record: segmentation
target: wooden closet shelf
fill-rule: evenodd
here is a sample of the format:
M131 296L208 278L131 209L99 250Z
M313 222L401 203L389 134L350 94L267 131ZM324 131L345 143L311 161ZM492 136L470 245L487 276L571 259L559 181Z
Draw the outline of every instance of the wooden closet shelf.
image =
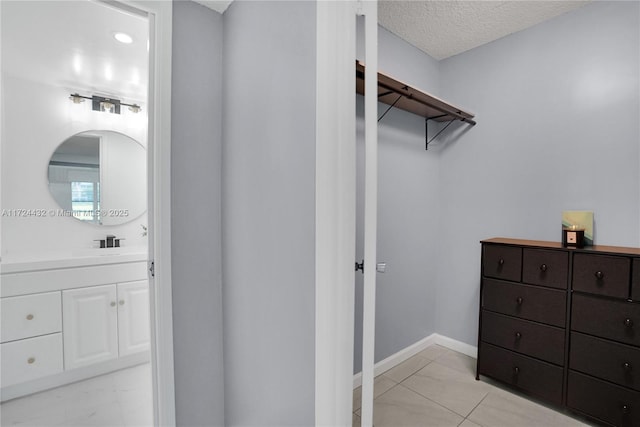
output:
M460 120L475 126L474 115L418 89L412 87L389 76L379 72L378 75L378 101L412 113L424 117L429 120L444 122L455 120ZM356 92L364 96L364 74L365 66L356 60Z

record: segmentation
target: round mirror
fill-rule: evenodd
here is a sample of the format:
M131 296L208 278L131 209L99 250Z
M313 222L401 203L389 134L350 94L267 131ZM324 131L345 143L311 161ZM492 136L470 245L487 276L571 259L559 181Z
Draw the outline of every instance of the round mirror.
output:
M60 144L51 157L48 167L49 190L61 209L60 216L70 216L84 222L102 225L116 225L128 222L143 214L147 208L147 194L146 149L135 140L119 132L99 130L83 132L72 136Z

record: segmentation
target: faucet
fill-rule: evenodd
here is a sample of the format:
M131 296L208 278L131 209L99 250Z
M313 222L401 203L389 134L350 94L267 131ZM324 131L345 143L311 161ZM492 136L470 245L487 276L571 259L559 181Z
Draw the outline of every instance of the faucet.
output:
M106 239L94 240L100 242L100 248L107 248L120 247L120 241L125 239L120 238L116 238L116 236L114 235L108 235L107 234Z

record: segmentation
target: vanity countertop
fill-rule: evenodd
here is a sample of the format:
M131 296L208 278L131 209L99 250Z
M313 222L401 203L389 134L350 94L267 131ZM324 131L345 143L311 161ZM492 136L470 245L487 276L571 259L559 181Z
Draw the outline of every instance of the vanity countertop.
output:
M4 275L9 274L35 271L92 266L146 261L148 257L147 252L147 248L124 248L86 249L57 253L53 254L49 253L36 254L22 257L3 257L0 263L0 273Z

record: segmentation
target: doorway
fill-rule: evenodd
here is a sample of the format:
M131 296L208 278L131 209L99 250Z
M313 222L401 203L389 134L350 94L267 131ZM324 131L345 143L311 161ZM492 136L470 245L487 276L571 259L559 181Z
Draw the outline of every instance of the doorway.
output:
M169 65L170 6L88 1L84 2L3 2L2 7L2 161L2 244L2 304L3 318L2 349L2 422L19 415L20 399L41 399L43 404L34 406L45 410L47 397L54 397L53 415L39 420L33 410L24 413L31 419L16 419L24 424L68 423L100 423L101 413L107 413L104 424L135 423L140 425L171 424L173 419L172 373L170 365L171 334L166 332L172 314L161 311L170 305L169 263L148 277L148 263L161 250L163 260L170 260L164 235L156 232L167 227L164 215L153 209L167 189L157 178L168 162L158 153L168 141L167 131L153 117L158 114L168 119L170 108L162 102L171 85L166 76L158 74L159 64ZM56 152L67 140L87 132L97 134L100 141L111 140L112 144L98 146L99 155L93 159ZM22 310L21 304L30 306L26 325L8 328L17 333L5 335L5 316ZM28 355L20 369L11 369L13 355ZM142 213L127 205L148 199ZM69 193L69 203L57 201L55 194ZM146 182L141 186L132 184L140 179ZM70 187L69 192L51 189ZM4 373L17 372L14 379ZM167 385L158 392L158 383Z

